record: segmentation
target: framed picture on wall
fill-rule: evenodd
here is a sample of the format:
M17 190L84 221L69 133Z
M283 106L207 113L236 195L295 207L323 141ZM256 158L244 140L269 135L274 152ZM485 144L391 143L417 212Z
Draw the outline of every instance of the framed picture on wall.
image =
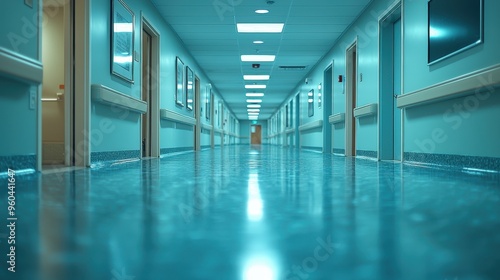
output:
M194 98L194 74L192 70L188 67L186 67L186 108L189 110L193 110Z
M206 92L206 99L205 110L206 108L205 115L207 120L210 120L211 114L211 101L212 97L211 86L209 85L207 85Z
M121 0L112 0L111 33L111 73L116 76L121 78L131 83L134 82L133 76L134 64L133 66L134 42L134 27L135 19L134 14L126 4Z
M180 58L176 56L176 83L175 100L177 105L180 106L184 106L183 98L184 96L184 64Z
M307 96L308 104L308 116L311 117L314 115L314 89L312 89L308 92Z

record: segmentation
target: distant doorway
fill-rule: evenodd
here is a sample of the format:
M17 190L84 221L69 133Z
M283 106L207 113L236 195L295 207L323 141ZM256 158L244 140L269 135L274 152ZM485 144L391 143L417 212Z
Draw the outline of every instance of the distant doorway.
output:
M262 129L261 125L252 125L251 128L251 145L261 145L262 143Z
M357 98L357 44L356 42L348 48L346 52L346 96L346 113L345 117L346 127L346 149L345 156L356 156L356 121L354 117L353 111L356 106Z
M396 98L401 94L401 69L402 71L401 46L401 7L399 3L383 17L380 22L380 87L379 91L380 119L379 160L392 160L401 161L402 135L402 112L397 106Z

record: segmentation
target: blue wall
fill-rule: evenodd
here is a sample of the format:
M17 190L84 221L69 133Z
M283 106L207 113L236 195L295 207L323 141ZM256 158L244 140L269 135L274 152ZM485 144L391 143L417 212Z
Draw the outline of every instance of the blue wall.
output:
M484 93L413 108L406 110L404 143L406 152L445 154L473 156L500 157L500 127L496 123L500 118L500 98L498 89L484 88ZM404 92L408 93L493 65L500 63L500 37L498 33L500 2L495 0L484 0L484 43L473 48L430 66L427 65L427 51L425 47L427 43L426 19L427 5L426 1L406 1L405 11L404 60Z
M126 3L135 15L135 36L134 46L138 56L141 57L141 13L160 35L160 109L167 109L186 116L194 117L194 111L188 111L185 107L176 105L174 94L175 90L175 69L176 57L180 57L185 66L189 66L200 79L201 101L203 115L201 119L202 123L210 124L210 120L205 119L205 102L207 95L207 86L210 82L202 70L183 44L177 35L158 13L150 1L126 0ZM102 84L136 98L140 99L141 91L141 62L134 62L134 84L129 83L115 76L110 73L110 63L111 59L109 51L101 51L110 49L111 39L110 18L111 10L110 1L93 0L92 4L91 33L91 84ZM113 133L106 134L100 143L92 142L92 152L140 151L140 115L135 113L115 112L110 112L110 107L104 105L92 104L91 125L96 126L103 120L111 120L116 128ZM194 148L194 132L193 127L180 124L165 120L160 121L160 150L188 150ZM210 145L210 139L206 135L202 137L202 146ZM219 99L214 86L212 91L216 97L216 103Z
M495 125L495 121L500 119L500 97L498 88L484 87L482 93L407 109L404 116L404 152L410 152L440 154L459 156L500 157L500 126ZM484 43L478 46L431 66L427 66L427 1L404 1L402 20L404 28L403 47L404 70L403 81L403 94L410 93L480 69L500 63L498 52L500 48L500 39L497 28L500 24L500 19L495 13L500 10L500 2L492 0L484 0ZM378 24L379 18L394 2L387 0L375 0L340 38L332 48L307 76L313 83L306 85L302 80L290 94L290 98L294 97L298 91L301 96L301 105L300 121L301 125L322 118L322 110L315 105L314 117L307 117L307 92L311 89L317 90L317 85L323 82L323 73L327 66L334 61L333 106L333 114L346 112L345 83L338 83L337 76L346 74L346 65L345 56L346 50L352 43L357 42L358 50L358 79L363 75L363 80L358 80L358 92L356 107L379 102L379 35ZM378 120L376 116L357 120L356 124L357 136L356 149L376 152L378 148ZM333 150L345 150L345 124L338 124L333 127ZM313 131L302 136L302 146L322 147L322 131ZM289 99L282 106L288 105Z
M36 169L36 164L38 133L37 125L38 121L38 109L30 110L30 91L34 90L37 97L40 96L38 86L28 84L20 80L13 80L14 77L6 77L0 69L0 111L3 120L0 124L1 135L0 140L0 173L7 172L6 166L17 169ZM8 6L0 11L0 48L34 59L39 61L41 46L40 17L39 1L33 0L33 9L25 5L23 1L9 2Z

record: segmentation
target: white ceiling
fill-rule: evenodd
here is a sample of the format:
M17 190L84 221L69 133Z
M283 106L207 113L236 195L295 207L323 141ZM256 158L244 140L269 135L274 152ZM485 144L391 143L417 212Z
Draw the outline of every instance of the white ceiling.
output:
M267 86L263 100L260 119L268 119L293 91L300 82L304 80L307 74L332 47L340 35L359 15L372 0L274 0L275 4L269 4L267 0L152 0L161 14L179 36L204 71L236 117L241 120L248 119L245 92L262 92L261 90L253 91L244 89L244 74L260 74L271 75L271 79L266 82ZM236 31L236 23L285 23L284 32L279 34L243 34ZM241 62L240 55L245 54L269 54L276 55L276 62L260 62L260 69L252 69L252 62ZM282 70L278 66L306 66L306 70ZM267 9L271 12L267 14L255 14L256 9ZM265 44L259 45L253 44L253 40L263 40Z

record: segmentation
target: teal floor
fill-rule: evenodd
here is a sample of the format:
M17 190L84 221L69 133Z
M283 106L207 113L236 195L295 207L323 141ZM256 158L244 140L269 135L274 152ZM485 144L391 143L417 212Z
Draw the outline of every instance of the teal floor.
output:
M379 279L420 279L461 280L500 279L500 174L471 173L341 157L274 147L257 147L237 146L104 167L97 169L16 177L16 273L8 272L7 187L7 178L0 178L4 190L0 194L0 279L58 280L101 279L109 280L206 279L222 280Z

